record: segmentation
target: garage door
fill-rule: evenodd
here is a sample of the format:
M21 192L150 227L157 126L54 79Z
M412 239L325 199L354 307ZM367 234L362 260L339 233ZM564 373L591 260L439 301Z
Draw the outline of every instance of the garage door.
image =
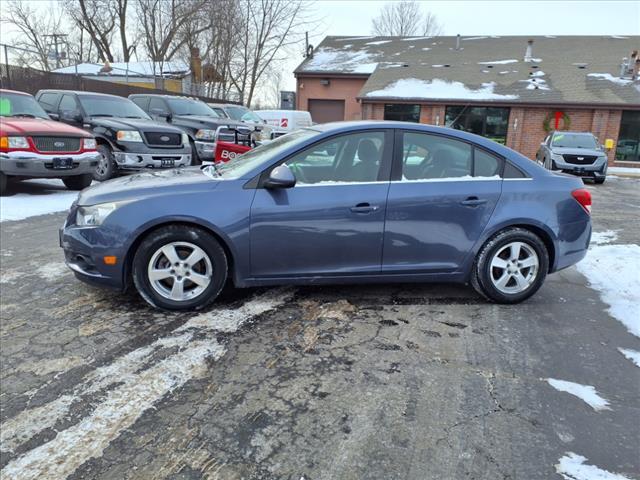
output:
M336 121L344 121L345 104L344 100L330 100L310 99L308 102L309 111L311 115L313 122L318 123L324 123Z

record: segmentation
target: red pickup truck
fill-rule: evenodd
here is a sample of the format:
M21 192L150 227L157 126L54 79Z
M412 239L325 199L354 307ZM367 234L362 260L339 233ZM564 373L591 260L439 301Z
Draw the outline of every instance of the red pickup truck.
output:
M93 174L101 156L96 150L96 141L90 134L81 129L53 121L31 95L21 92L0 89L0 195L7 191L7 182L11 179L38 178L60 178L68 189L75 190L83 189L91 184Z

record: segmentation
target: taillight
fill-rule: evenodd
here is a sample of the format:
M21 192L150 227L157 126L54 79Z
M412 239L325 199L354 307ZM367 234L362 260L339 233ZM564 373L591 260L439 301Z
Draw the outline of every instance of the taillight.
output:
M592 200L590 192L586 188L577 189L572 191L572 195L575 200L584 208L587 213L591 213Z

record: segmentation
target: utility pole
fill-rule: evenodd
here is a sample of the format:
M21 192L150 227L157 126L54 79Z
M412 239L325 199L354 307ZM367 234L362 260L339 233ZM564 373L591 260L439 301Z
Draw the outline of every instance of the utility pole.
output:
M66 40L67 34L55 33L48 35L43 35L46 37L53 37L53 43L55 51L56 68L61 68L61 54L58 47L60 45L64 46L67 42Z

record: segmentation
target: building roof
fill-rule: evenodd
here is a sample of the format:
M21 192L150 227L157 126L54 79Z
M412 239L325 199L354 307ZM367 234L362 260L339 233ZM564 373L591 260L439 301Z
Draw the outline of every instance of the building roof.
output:
M315 50L313 56L304 60L295 71L296 76L327 76L338 75L361 76L368 79L359 94L360 98L371 101L410 100L524 103L545 104L568 103L583 104L640 105L640 82L620 77L620 66L623 57L629 58L632 51L640 49L640 36L516 36L498 37L492 36L460 37L458 50L456 37L331 37L325 38ZM529 39L533 41L530 54L525 61Z
M146 77L151 76L184 76L190 73L190 67L186 62L180 61L153 62L148 61L146 62L116 62L108 64L111 70L107 72L100 72L107 64L83 63L72 66L65 67L53 70L56 73L90 75L113 76L142 76Z

